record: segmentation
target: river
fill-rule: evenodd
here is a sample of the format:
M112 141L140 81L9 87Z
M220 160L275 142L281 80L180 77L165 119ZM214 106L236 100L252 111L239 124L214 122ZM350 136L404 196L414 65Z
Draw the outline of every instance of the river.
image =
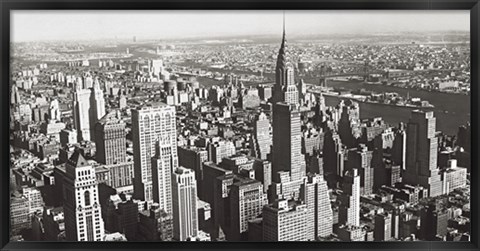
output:
M441 131L450 135L456 135L458 131L458 127L465 124L470 120L471 106L470 102L471 96L462 94L435 92L431 92L424 90L403 88L399 87L373 84L368 84L360 82L349 82L328 80L327 85L330 87L337 87L349 90L356 90L361 88L378 93L389 92L397 92L400 96L406 97L408 92L409 97L417 97L428 101L436 107L432 109L437 120L437 131ZM390 106L386 105L365 103L360 103L360 118L382 117L388 124L396 125L401 122L408 122L412 110L417 109L415 108ZM243 74L250 73L248 74L258 75L258 73L254 73L236 70L232 71L220 69L207 68L207 70L215 71L225 73ZM220 83L223 84L223 82L205 78L199 78L200 84L206 87ZM326 101L327 105L336 105L339 101L339 97L326 97ZM305 78L305 83L318 83L318 79L310 78ZM267 74L264 75L274 79L273 74Z
M340 82L329 81L327 86L334 87L341 87L349 90L353 90L361 88L379 93L384 92L396 92L403 96L407 96L407 91L411 97L418 97L429 102L436 107L428 110L434 110L434 115L437 119L437 130L450 135L456 134L459 126L464 125L470 120L470 96L468 95L424 91L426 90L407 89L398 87L368 84L364 83ZM392 124L397 124L400 122L408 122L412 110L417 109L415 108L390 106L386 105L365 103L360 103L360 118L383 117L386 122ZM339 97L326 97L326 105L336 105L339 101Z
M436 107L427 109L434 111L434 115L437 119L437 131L441 131L449 135L456 135L458 131L458 127L466 124L467 121L470 121L470 96L459 94L432 92L422 90L408 89L397 87L350 82L339 82L329 81L327 86L334 87L340 87L349 90L354 90L362 88L378 93L385 92L397 92L402 96L406 97L408 93L412 97L418 97L429 102ZM388 123L395 126L402 122L407 123L411 115L411 111L418 108L400 107L379 104L363 103L360 102L360 118L382 117ZM223 81L217 81L212 79L202 78L198 78L202 85L208 87L217 84L223 84ZM325 96L326 104L333 107L339 103L340 98L331 96ZM307 80L306 83L314 83Z

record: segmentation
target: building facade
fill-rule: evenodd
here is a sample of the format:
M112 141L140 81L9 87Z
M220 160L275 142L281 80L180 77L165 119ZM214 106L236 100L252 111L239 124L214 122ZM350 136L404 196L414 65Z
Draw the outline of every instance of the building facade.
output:
M172 182L171 180L172 176L172 172L177 166L173 167L172 164L175 163L173 159L174 157L171 153L171 149L170 144L167 144L167 147L162 147L161 143L157 141L156 149L156 153L154 157L152 157L152 169L153 191L153 201L159 204L159 205L164 211L168 213L172 213Z
M310 217L309 224L313 224L315 238L320 237L326 237L332 234L333 230L333 212L330 200L329 195L327 184L322 175L309 174L302 187L302 191L303 199L305 203L310 210Z
M173 213L174 227L173 236L176 241L185 241L190 237L194 237L198 235L198 215L196 203L197 203L197 195L195 175L194 171L183 167L177 167L172 175L173 191Z
M256 121L254 123L254 131L252 139L251 155L257 158L261 159L266 160L271 151L272 139L270 122L268 118L264 113L260 113L257 117Z
M108 165L122 163L126 161L126 133L125 129L126 125L124 121L122 120L118 111L111 111L111 112L102 117L95 125L95 132L96 156L96 160L100 163Z
M94 169L79 152L75 152L66 164L66 174L64 182L64 206L65 222L66 240L71 241L101 241L104 234L104 223L101 214L101 207L99 201L99 196L97 183Z
M74 126L77 131L78 135L78 141L91 140L94 135L94 126L97 121L105 115L105 101L103 95L103 91L101 90L97 81L92 89L83 89L81 85L77 83L74 93L73 104Z
M272 170L275 178L275 173L282 171L290 172L291 180L298 180L305 176L306 172L306 165L304 156L302 153L302 146L301 142L302 136L300 119L301 115L298 106L286 103L278 103L274 105L273 116L273 157Z
M315 241L314 230L309 223L310 219L309 217L310 211L305 204L300 204L294 201L278 200L278 201L263 208L263 241Z
M413 110L407 128L407 140L406 171L403 177L403 182L413 185L419 185L428 189L429 197L435 197L441 195L443 192L443 188L440 174L437 165L438 143L438 138L436 135L436 119L432 111L426 112L418 110Z
M227 239L230 241L243 241L247 240L248 221L257 218L262 212L263 206L267 204L267 198L263 191L263 186L261 182L247 178L245 179L240 179L232 184L229 195L231 227L227 234Z
M134 197L141 200L153 202L152 158L155 154L155 146L159 140L162 151L161 152L162 156L167 155L172 158L171 168L178 166L176 139L175 107L160 103L149 106L144 106L132 110L132 133L134 153Z
M341 203L339 209L339 224L347 224L355 226L360 226L360 177L357 169L353 169L346 172L342 185L342 193L339 198Z

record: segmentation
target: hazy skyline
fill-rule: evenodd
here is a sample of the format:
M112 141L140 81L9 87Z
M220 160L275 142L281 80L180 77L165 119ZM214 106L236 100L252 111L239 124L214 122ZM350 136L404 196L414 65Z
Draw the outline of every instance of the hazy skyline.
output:
M136 35L139 40L146 39L167 39L197 37L245 35L274 35L281 34L283 11L279 10L258 11L252 10L140 10L133 11L128 10L15 10L11 12L11 42L17 42L42 40L67 40L120 39L131 38ZM286 28L289 36L316 34L353 34L358 33L443 31L452 30L469 31L470 23L469 10L446 10L442 11L432 10L333 10L286 10Z

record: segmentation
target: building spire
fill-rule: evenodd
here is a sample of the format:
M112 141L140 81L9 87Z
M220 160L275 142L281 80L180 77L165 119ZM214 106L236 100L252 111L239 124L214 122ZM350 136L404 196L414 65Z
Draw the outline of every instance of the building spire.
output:
M277 59L277 67L281 67L282 68L285 66L286 62L286 41L285 22L285 10L283 13L283 33L281 45Z
M285 22L285 10L283 13L283 33L281 45L278 52L276 67L276 84L283 87L289 85L293 84L293 77L292 75L293 69L292 65L288 66L289 62L288 63L289 60L287 48L286 31Z
M283 35L282 42L282 46L283 48L286 41L286 37L285 26L285 11L283 11Z

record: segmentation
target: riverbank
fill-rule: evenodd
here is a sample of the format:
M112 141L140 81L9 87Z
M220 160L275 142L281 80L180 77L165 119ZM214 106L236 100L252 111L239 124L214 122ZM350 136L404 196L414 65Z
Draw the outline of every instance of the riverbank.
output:
M379 85L372 85L359 82L335 82L331 81L329 86L334 87L340 87L349 90L354 90L362 88L378 93L385 92L396 92L403 96L418 97L430 103L436 107L426 109L433 112L437 120L437 130L450 135L456 135L458 131L458 127L466 124L467 121L470 121L470 96L459 94L432 92L422 90L406 89L398 87ZM414 107L403 107L372 103L364 103L360 102L360 118L382 117L388 123L395 126L401 122L407 123L410 117L412 110L419 109ZM223 84L223 81L219 81L207 78L197 78L202 86L209 88L210 86ZM330 106L334 106L338 104L341 98L337 97L325 96L326 104Z

